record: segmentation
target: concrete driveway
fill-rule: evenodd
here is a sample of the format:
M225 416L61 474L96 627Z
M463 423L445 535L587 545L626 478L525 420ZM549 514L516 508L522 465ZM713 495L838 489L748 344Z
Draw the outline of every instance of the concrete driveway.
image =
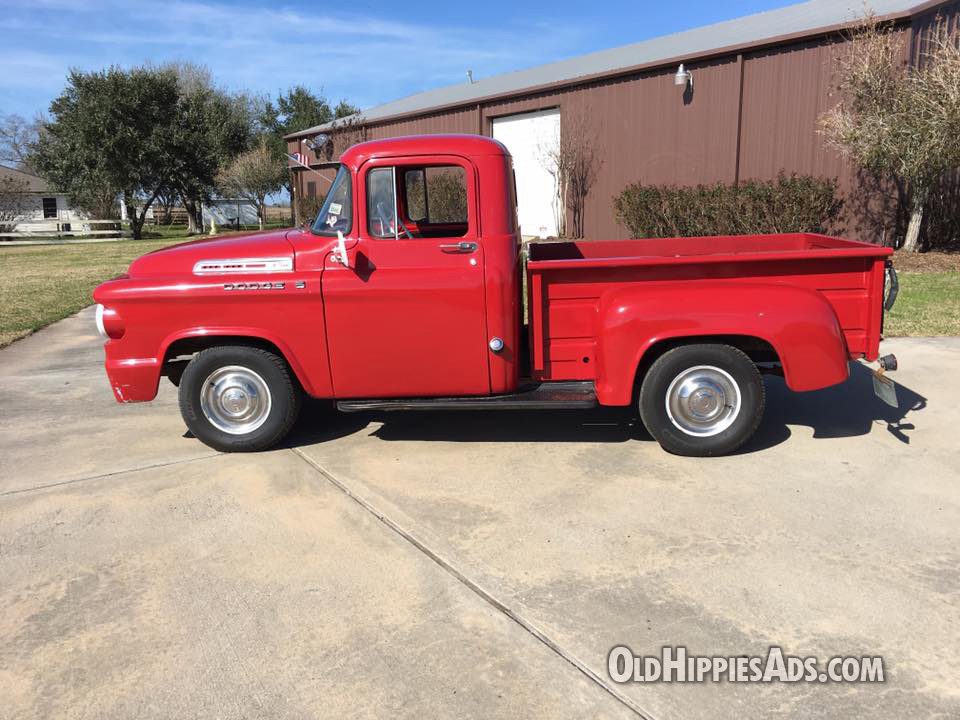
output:
M771 380L768 415L755 442L736 457L697 461L665 455L624 413L339 416L311 406L286 448L257 455L218 455L184 434L173 387L164 381L155 404L116 406L102 372L100 348L89 309L0 352L0 718L338 717L573 718L957 717L960 713L960 567L959 340L896 340L884 345L901 359L901 400L913 410L897 413L874 399L865 371L841 388L795 397ZM764 655L771 644L802 656L883 655L887 680L882 684L615 684L606 673L607 652L621 643L645 654L680 645L693 655Z

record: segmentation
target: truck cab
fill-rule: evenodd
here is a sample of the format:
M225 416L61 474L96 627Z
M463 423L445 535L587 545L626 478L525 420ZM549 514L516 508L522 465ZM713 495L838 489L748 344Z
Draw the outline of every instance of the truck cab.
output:
M179 386L182 417L197 439L224 451L261 450L279 442L296 421L303 395L332 401L341 410L536 409L634 406L653 437L667 450L689 456L730 453L749 439L762 418L764 399L761 371L782 374L791 390L809 391L845 381L850 360L878 361L887 277L896 282L885 247L812 234L534 243L523 253L512 158L502 144L482 136L419 136L361 143L344 153L317 217L305 228L192 242L150 253L133 262L126 274L96 288L98 327L105 338L106 372L119 403L153 400L163 375Z
M335 398L413 397L501 394L516 389L519 375L520 297L519 232L512 195L512 159L500 142L472 135L453 140L430 136L362 144L344 154L337 176L310 231L291 238L299 257L312 257L311 266L321 273L332 387ZM313 257L311 247L324 240L337 240L342 235L345 247ZM481 202L480 185L499 190L497 202ZM504 344L498 352L491 352L490 342Z

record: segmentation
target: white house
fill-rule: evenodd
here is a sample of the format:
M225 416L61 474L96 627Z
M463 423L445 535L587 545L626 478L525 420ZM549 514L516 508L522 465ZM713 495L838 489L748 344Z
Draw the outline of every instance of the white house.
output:
M10 225L17 223L10 229L14 232L40 232L47 233L82 229L63 226L73 223L80 222L88 218L83 212L71 207L68 195L52 190L45 180L31 173L11 168L0 166L0 188L6 190L23 187L25 192L17 192L15 198L8 192L0 196L0 202L3 206L4 215L13 215L3 224Z

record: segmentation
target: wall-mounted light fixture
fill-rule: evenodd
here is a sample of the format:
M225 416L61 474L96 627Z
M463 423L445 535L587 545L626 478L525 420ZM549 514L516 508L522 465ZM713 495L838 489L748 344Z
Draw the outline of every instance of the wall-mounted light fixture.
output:
M686 69L684 64L681 64L674 78L674 82L676 86L693 89L694 82L692 72Z

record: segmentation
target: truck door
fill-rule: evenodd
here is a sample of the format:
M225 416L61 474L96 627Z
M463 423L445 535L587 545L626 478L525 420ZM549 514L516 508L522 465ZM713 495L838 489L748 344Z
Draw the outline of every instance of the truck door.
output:
M489 394L488 350L485 332L484 263L477 208L476 179L473 166L461 158L435 157L368 162L361 166L357 180L356 223L351 234L358 237L348 250L349 269L327 257L323 274L323 292L333 386L337 398L417 397Z

